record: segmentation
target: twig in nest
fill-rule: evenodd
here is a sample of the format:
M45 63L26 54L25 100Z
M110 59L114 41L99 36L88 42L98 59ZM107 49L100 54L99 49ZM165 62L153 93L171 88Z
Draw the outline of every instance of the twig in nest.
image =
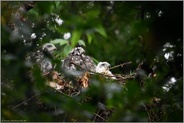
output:
M147 108L147 106L144 106L145 109L148 116L148 119L151 123L151 117Z
M100 118L104 121L106 121L104 118L99 115L95 113L94 113L96 116ZM94 121L96 118L95 116L95 118Z
M125 65L133 63L130 61L131 62L127 62L113 67L112 67L108 69L113 69L119 67L123 67Z
M99 112L95 113L94 112L95 116L93 120L94 123L97 117L96 113L97 114L100 112L98 111Z
M74 92L69 95L72 97L76 96L80 94L80 91L76 92Z
M130 79L134 79L135 78L135 74L133 73L134 74L127 75L119 74L115 74L115 75L118 79L117 80L121 79L120 80L122 79L125 80Z

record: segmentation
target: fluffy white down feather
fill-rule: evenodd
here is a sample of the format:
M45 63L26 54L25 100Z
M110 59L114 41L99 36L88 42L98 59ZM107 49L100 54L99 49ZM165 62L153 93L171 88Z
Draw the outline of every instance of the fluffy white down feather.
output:
M109 71L110 64L107 62L99 62L97 66L96 67L96 71L97 73L101 73L109 76L113 79L117 79L116 78L112 73L113 72Z

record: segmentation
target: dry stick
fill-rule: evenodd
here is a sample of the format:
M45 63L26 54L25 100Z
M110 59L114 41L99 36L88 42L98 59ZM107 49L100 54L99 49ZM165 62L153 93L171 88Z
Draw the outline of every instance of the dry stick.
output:
M150 106L150 113L153 115L155 116L153 116L149 115L149 112L147 106L145 106L145 108L147 112L148 116L150 120L150 123L152 118L151 117L158 119L157 115L155 113Z
M108 69L113 69L119 67L123 67L125 65L133 63L130 61L131 62L127 62L113 67L112 67Z
M156 117L154 118L158 119L157 115L155 113L152 108L151 106L152 115L153 113L154 116L152 117Z
M30 101L30 100L39 95L40 94L37 94L28 99L17 105L12 108L13 109L17 108L18 107L26 102Z
M125 75L123 76L120 74L116 74L117 77L120 77L117 75L120 75L121 76L120 81L122 79L130 79L135 78L135 73L129 75ZM118 78L117 80L119 80Z
M94 123L97 117L97 115L95 115L94 119L93 120ZM96 114L98 114L100 111L98 110L98 112ZM94 113L95 114L95 113Z
M70 96L67 94L66 94L63 92L55 89L56 91L57 92L58 92L66 96L70 97L72 96Z
M71 94L71 97L76 96L80 94L80 91L76 92L74 92ZM75 96L73 93L76 93Z
M95 113L94 114L103 120L106 121L104 118L99 115Z
M17 105L12 108L13 109L17 108L18 107L26 102L30 101L30 100L39 95L40 94L37 94L28 99ZM56 90L56 91L61 93L66 96L70 97L72 97L58 90ZM80 92L80 91L77 93L77 96Z
M22 4L14 15L15 18L18 19L19 19L24 22L26 20L23 20L24 16L28 11L34 7L35 1L29 1L25 2Z
M145 109L147 113L149 121L151 122L151 115L150 117L149 112L146 105L145 108Z
M34 5L36 1L26 1L28 2L24 2L19 8L13 16L10 21L9 25L12 30L18 30L18 26L17 28L16 22L17 20L21 20L23 22L27 21L26 20L24 17L27 12L34 7Z

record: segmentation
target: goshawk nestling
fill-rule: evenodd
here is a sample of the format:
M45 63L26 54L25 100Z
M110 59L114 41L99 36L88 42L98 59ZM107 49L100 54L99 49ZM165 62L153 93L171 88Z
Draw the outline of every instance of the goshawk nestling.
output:
M55 49L56 51L56 48L53 44L49 43L44 44L42 47L43 48L31 54L30 59L34 62L36 62L40 68L43 74L46 74L50 72L53 68L53 66L51 60L53 57L53 53Z
M106 76L111 78L112 79L116 79L116 78L109 69L110 65L108 62L99 62L97 66L96 67L96 72L99 73L106 75Z
M81 47L76 47L70 51L68 57L63 60L62 61L62 66L61 68L64 73L68 75L78 77L84 74L84 72L88 71L95 72L96 66L94 62L93 61L90 56L85 55L85 50Z

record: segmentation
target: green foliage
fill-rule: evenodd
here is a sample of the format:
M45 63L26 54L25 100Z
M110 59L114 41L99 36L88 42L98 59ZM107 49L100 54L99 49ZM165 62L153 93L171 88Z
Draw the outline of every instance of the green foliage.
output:
M70 51L72 50L72 46L70 45L66 45L63 50L64 56L67 56Z
M72 36L71 43L72 47L75 47L77 45L79 38L80 40L81 35L81 31L79 30L75 30L72 32Z
M64 45L68 43L68 41L63 39L57 39L50 41L50 42L54 44L59 44L60 46Z
M1 34L2 38L1 45L1 86L2 121L23 120L30 122L39 122L43 121L48 122L63 121L76 122L89 121L87 122L98 121L103 122L107 121L112 122L131 122L135 121L144 122L183 122L183 27L183 2L161 2L157 1L153 2L124 2L119 1L113 2L104 1L106 2L93 1L89 2L69 1L51 1L41 2L35 2L34 7L25 13L26 21L13 20L12 14L16 13L23 2L2 2L1 29ZM91 56L95 63L102 61L107 61L113 66L121 64L132 60L132 64L112 69L112 73L126 75L130 73L136 73L136 69L143 60L148 67L157 66L155 77L151 78L148 77L127 80L125 85L115 80L110 80L99 75L93 75L89 77L90 85L88 88L79 90L79 93L73 93L73 95L58 92L45 84L48 80L42 75L40 70L36 64L26 62L27 55L31 52L34 52L44 44L49 42L53 43L58 49L54 54L55 58L53 61L56 70L61 73L60 65L62 60L67 57L72 48L80 44L84 47L87 55ZM167 93L162 87L173 77L177 80ZM19 30L19 35L9 29L8 23L16 23ZM63 36L66 32L71 34L71 38L66 40ZM168 60L164 56L168 52L172 52ZM32 33L37 34L35 39L30 38ZM152 98L161 100L155 103ZM166 43L172 44L165 48ZM62 24L55 20L62 21ZM146 70L146 77L149 74Z
M105 31L103 27L100 25L100 26L95 28L96 31L101 35L106 38L107 36Z

